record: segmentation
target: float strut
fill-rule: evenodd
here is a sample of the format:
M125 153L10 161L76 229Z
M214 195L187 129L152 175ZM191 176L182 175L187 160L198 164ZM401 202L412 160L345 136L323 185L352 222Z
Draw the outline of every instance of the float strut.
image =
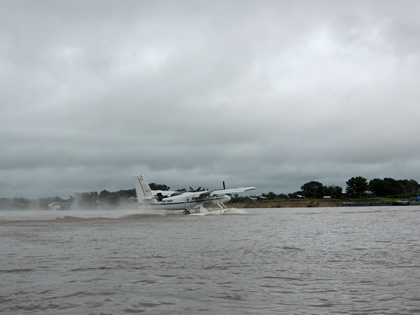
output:
M220 208L220 213L223 214L227 211L228 208L221 202L217 202L217 204Z

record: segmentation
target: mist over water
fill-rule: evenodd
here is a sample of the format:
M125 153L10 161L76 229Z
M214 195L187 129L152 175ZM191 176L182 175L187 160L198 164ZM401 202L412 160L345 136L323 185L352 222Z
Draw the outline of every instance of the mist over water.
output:
M420 206L400 207L273 209L250 209L233 214L213 216L187 216L182 214L166 215L162 212L116 211L0 211L0 311L9 314L117 314L144 312L153 314L170 313L223 313L235 314L300 313L323 314L330 313L395 314L420 312L420 228Z

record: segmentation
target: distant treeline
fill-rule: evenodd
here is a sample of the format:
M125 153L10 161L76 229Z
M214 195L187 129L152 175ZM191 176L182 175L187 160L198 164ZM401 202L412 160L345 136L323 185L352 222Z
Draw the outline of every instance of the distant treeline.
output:
M60 197L50 197L35 199L29 199L21 197L17 198L0 198L0 210L31 209L47 209L56 207L63 210L70 209L113 209L123 207L129 207L136 203L136 193L134 188L129 190L122 190L114 192L110 192L106 190L99 192L88 192L76 193L68 199L64 199ZM169 190L169 186L152 183L150 184L151 190Z
M369 181L365 178L361 176L353 177L346 181L346 188L344 193L343 188L339 186L325 186L321 183L317 181L311 181L306 183L301 186L301 190L293 193L276 195L272 191L267 194L261 194L264 198L272 200L276 199L299 198L304 198L317 199L327 197L335 199L346 198L359 198L367 196L375 197L408 198L417 196L420 187L418 182L412 179L396 180L392 178L388 178L380 179L376 178Z
M338 186L326 186L317 181L311 181L306 183L301 186L301 190L293 193L285 194L276 194L272 192L261 194L263 198L268 200L306 198L311 199L318 199L327 197L335 199L347 198L376 197L385 197L408 198L417 196L420 187L417 181L413 180L396 180L392 178L388 178L380 179L376 178L369 181L360 175L349 179L346 183L346 188L344 193L342 187ZM0 210L28 209L48 209L56 206L62 209L112 209L124 207L133 207L136 203L136 193L134 189L111 192L104 190L100 192L90 192L76 193L68 199L63 199L59 197L52 197L36 199L16 198L0 198ZM151 190L170 190L169 186L160 184L150 183ZM243 201L249 199L259 198L260 196L237 196L232 200L237 201Z

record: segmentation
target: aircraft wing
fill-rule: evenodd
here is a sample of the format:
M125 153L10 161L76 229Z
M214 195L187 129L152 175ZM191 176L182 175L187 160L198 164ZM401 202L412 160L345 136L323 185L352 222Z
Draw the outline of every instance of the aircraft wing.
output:
M228 189L215 190L211 192L211 195L223 195L237 193L243 192L256 189L254 188L256 187L242 187L238 188Z

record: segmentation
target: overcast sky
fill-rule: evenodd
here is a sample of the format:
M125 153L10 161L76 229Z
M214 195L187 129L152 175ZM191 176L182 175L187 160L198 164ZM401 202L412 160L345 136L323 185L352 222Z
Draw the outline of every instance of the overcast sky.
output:
M420 180L420 147L419 143L420 107L420 1L117 1L36 1L2 0L0 4L0 197L72 196L75 192L133 189L132 175L143 174L152 182L166 184L172 188L197 187L220 188L224 180L229 188L240 186L258 186L257 192L289 193L299 190L301 185L312 180L345 188L350 177L410 179Z

